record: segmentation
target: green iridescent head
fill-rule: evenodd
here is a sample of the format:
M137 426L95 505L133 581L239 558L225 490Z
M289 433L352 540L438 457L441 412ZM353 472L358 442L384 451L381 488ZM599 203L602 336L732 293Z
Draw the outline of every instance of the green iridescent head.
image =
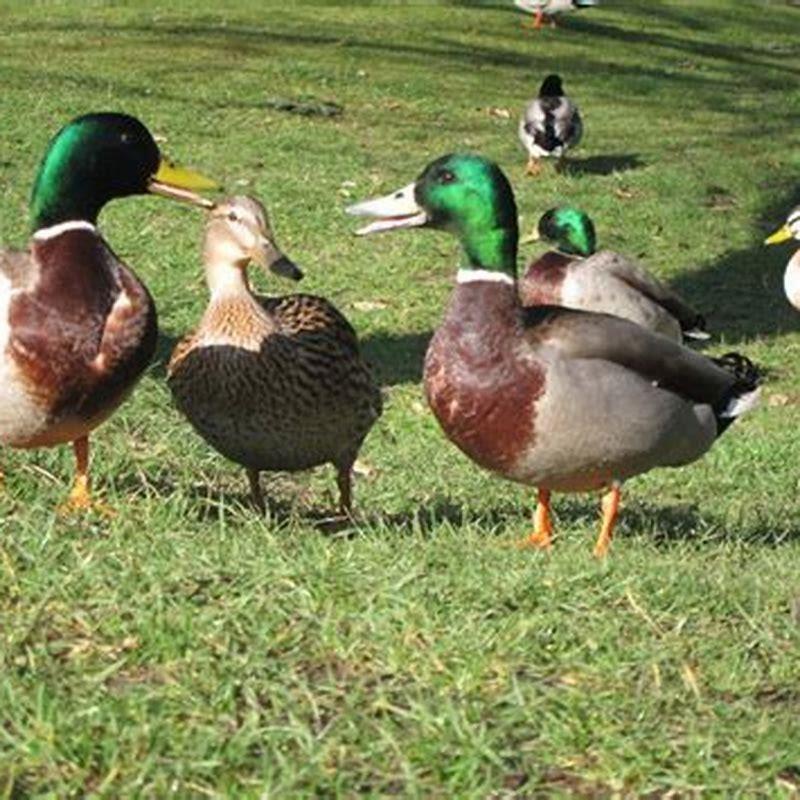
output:
M214 184L201 176L175 167L164 161L152 136L140 121L128 115L115 113L93 113L76 118L60 130L51 141L41 163L31 196L31 215L34 230L71 220L84 220L94 224L101 209L109 201L116 198L153 192L205 206L212 204L190 190L212 188Z
M464 251L465 267L499 271L515 276L518 238L517 208L509 181L497 165L482 156L466 154L448 154L430 163L413 183L387 196L351 206L348 210L351 214L375 217L376 221L362 228L359 233L363 234L399 228L427 226L452 232L459 238Z
M594 253L596 248L596 237L594 225L588 214L581 210L570 206L563 206L550 209L541 217L538 223L538 232L541 239L557 245L558 249L565 253L578 255L586 257Z

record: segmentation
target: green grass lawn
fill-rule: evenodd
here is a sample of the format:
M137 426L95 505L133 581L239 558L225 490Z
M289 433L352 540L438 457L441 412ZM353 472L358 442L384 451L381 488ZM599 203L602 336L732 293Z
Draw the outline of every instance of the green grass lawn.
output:
M264 520L248 506L244 472L210 451L171 406L163 365L176 338L196 321L206 301L199 258L201 212L151 197L116 202L103 214L102 227L113 248L146 279L158 302L162 329L159 358L128 403L93 439L93 481L117 516L62 519L54 511L69 489L73 460L68 449L0 453L7 477L0 506L0 797L380 797L457 798L791 796L800 786L800 317L782 297L782 271L792 249L760 245L799 198L800 10L759 0L612 2L539 33L523 30L509 3L272 7L196 2L0 3L0 243L25 243L29 189L44 146L61 123L88 110L124 110L145 120L171 156L220 180L228 192L252 192L266 199L281 246L307 271L302 289L328 296L353 321L386 392L386 411L361 452L365 473L355 484L359 522L333 533L323 522L336 500L332 470L269 478L272 513ZM536 493L484 474L447 443L425 405L419 382L424 349L452 286L456 243L441 233L405 233L357 240L345 204L403 185L442 152L476 149L501 163L515 186L525 234L545 208L567 200L589 210L602 245L640 257L707 314L717 353L738 347L769 370L762 408L735 426L705 459L685 469L657 471L627 484L619 533L607 564L590 558L597 522L596 496L556 497L557 542L549 556L505 547L528 532ZM516 116L549 71L558 71L583 111L586 132L569 173L526 180ZM276 110L274 101L309 99L343 105L341 117L307 117ZM263 291L289 292L293 287L257 276Z

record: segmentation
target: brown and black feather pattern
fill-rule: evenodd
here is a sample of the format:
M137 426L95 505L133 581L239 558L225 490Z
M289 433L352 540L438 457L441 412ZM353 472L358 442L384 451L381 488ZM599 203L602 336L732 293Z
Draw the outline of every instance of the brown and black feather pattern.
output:
M169 384L177 404L201 436L226 457L252 470L296 471L327 463L349 470L364 439L383 409L381 394L360 354L357 336L345 317L325 299L305 293L273 298L237 297L222 307L208 309L199 330L178 345L169 365Z

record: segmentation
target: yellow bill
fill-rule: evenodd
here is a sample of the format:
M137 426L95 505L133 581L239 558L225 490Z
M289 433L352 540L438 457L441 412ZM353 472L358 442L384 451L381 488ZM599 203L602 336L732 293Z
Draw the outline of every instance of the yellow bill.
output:
M157 171L151 178L148 187L150 192L174 199L192 203L207 208L214 208L214 202L197 194L197 192L217 188L217 184L213 181L198 173L182 167L177 166L162 158Z
M765 244L771 245L772 244L777 244L788 240L793 237L792 232L788 225L784 225L772 234L765 240Z

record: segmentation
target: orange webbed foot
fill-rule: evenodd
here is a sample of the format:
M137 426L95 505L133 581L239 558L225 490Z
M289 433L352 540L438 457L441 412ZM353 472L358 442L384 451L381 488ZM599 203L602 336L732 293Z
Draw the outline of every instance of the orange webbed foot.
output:
M552 545L552 539L553 529L550 512L550 491L539 488L537 505L534 517L534 531L525 539L517 543L517 547L521 549L530 549L549 550Z

